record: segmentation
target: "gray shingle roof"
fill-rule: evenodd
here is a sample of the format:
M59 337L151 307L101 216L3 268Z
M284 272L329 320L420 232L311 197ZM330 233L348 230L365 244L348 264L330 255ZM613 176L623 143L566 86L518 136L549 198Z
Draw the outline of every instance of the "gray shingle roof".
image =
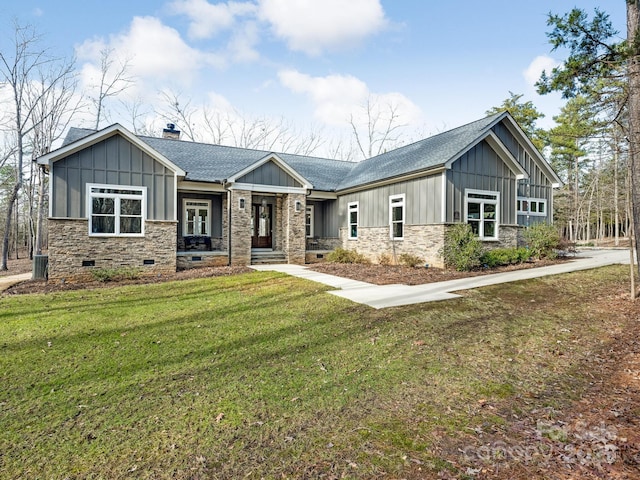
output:
M455 158L479 138L484 135L497 119L504 114L500 113L436 135L428 138L393 150L357 163L350 173L338 186L338 190L349 188L399 176L443 166L449 161Z
M277 153L278 157L313 184L314 189L322 191L336 191L443 166L483 136L503 114L497 114L442 133L357 163L282 153ZM273 152L153 137L139 136L140 139L186 172L186 180L205 182L220 182L233 176ZM95 132L94 130L71 128L64 141L63 146L74 142Z

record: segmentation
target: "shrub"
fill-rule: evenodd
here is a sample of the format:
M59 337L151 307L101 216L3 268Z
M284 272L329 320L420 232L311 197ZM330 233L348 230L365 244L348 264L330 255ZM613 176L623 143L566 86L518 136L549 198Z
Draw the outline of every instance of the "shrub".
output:
M381 253L378 257L378 263L381 265L389 266L394 264L393 257L388 253Z
M481 258L483 251L482 243L473 233L470 225L458 223L448 228L445 233L444 244L440 252L446 266L454 268L459 271L468 271L481 265Z
M523 236L533 258L541 259L544 258L557 258L557 252L561 247L560 235L557 229L552 225L544 223L539 223L525 229Z
M91 270L91 274L94 280L106 283L110 281L129 280L134 280L140 277L140 269L132 267L121 267L117 268L97 268Z
M528 249L523 247L517 248L498 248L486 251L481 258L481 263L490 268L506 265L516 264L524 262L528 260L530 256L530 253Z
M403 253L399 255L398 261L399 259L399 264L410 267L416 267L424 264L424 259L412 254L407 253Z
M341 248L337 248L331 252L327 256L327 261L334 263L361 264L368 264L371 262L363 255L354 250L349 250Z

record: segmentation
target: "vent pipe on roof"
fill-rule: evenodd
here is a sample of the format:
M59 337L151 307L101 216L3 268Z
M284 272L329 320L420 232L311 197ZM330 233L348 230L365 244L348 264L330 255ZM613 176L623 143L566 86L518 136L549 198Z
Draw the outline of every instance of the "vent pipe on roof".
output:
M179 140L181 131L175 129L175 124L171 123L168 123L162 132L162 138L177 140Z

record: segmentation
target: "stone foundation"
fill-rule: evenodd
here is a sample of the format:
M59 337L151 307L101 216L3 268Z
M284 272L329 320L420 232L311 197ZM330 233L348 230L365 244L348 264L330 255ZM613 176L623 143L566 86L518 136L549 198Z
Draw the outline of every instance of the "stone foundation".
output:
M228 266L229 261L227 252L222 251L220 252L199 252L179 253L177 256L177 269L182 270L196 268L211 267Z
M176 273L176 222L145 221L145 237L92 237L88 235L88 219L55 219L48 219L49 231L49 269L48 273L50 282L80 282L94 279L90 270L102 268L112 269L125 268L138 268L141 276L153 276Z
M296 194L290 193L285 195L283 203L283 233L284 241L283 249L288 264L305 264L306 244L305 212L306 206L306 196L303 194ZM296 202L300 202L298 211L296 211Z
M432 225L404 226L404 240L393 240L389 239L389 227L358 227L358 240L347 239L347 228L341 228L340 233L342 240L342 248L355 250L364 255L375 263L379 263L380 255L387 255L397 260L400 254L405 253L417 256L423 259L425 263L435 267L443 267L443 261L438 252L443 247L445 224L436 224Z

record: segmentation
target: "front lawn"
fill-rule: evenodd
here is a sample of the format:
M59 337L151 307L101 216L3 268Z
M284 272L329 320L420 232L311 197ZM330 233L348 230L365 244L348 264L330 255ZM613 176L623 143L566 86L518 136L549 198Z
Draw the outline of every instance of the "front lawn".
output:
M325 293L327 287L268 271L228 277L0 298L0 469L3 478L327 478L351 477L430 478L441 472L465 473L446 448L466 441L472 431L504 428L505 423L543 409L560 409L585 393L593 376L590 360L595 353L607 351L614 334L634 322L630 304L624 300L626 266L608 268L476 290L457 300L377 311Z

